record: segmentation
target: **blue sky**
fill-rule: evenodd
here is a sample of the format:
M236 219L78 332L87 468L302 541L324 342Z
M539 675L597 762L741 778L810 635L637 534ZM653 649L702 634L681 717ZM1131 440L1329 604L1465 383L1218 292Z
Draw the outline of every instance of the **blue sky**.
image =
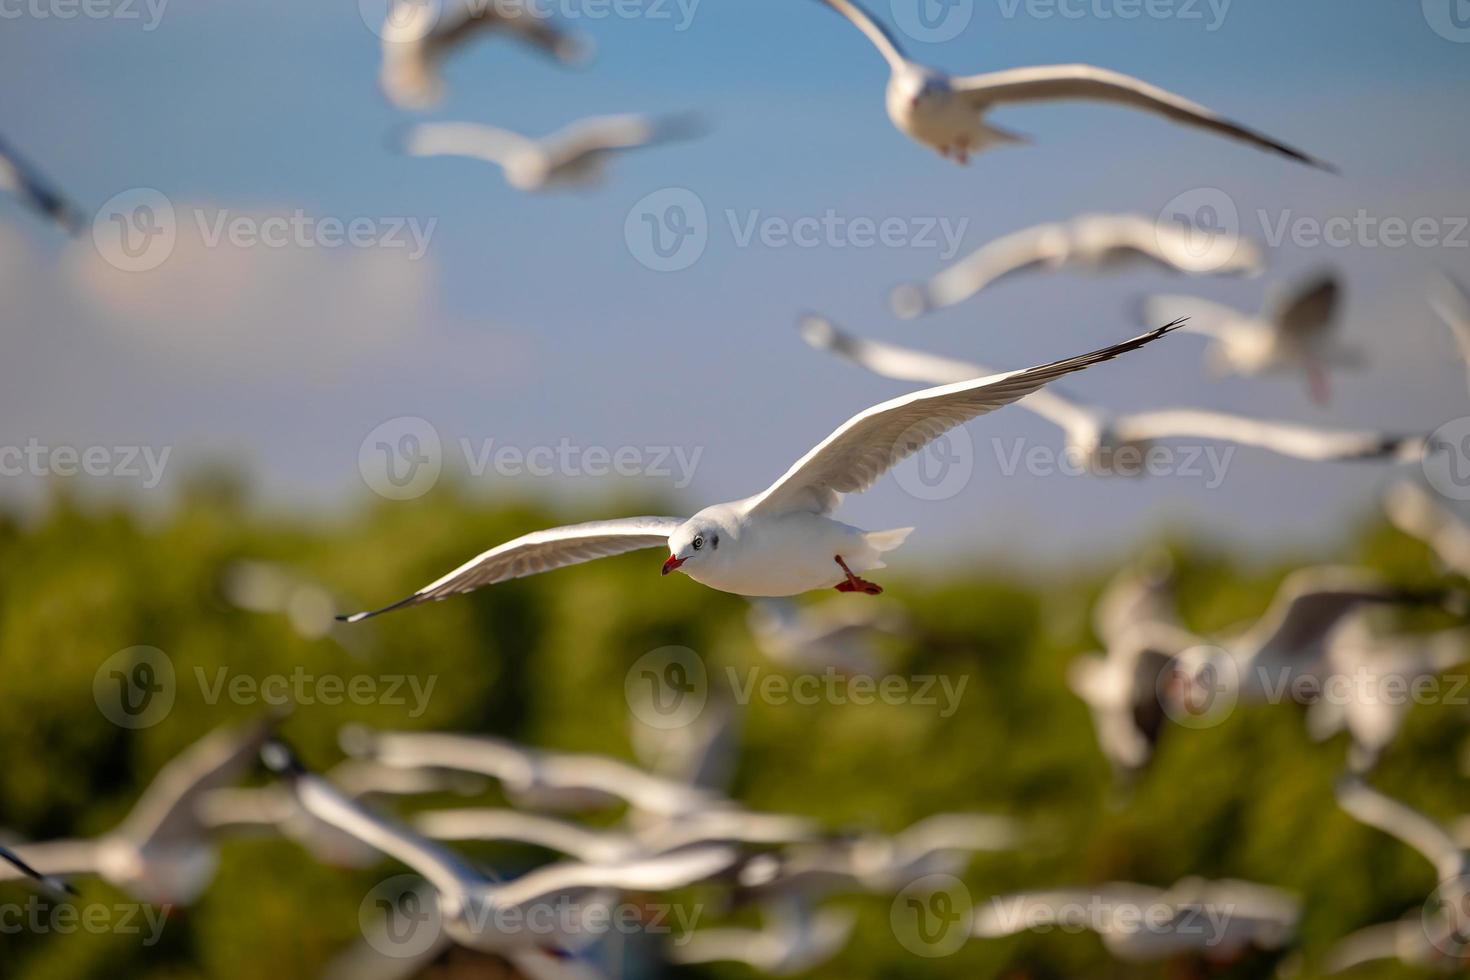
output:
M1128 0L1069 1L1070 18L1012 0L975 0L967 29L946 44L907 43L912 56L959 73L1046 62L1085 61L1139 75L1339 164L1338 178L1138 114L1087 105L1013 109L995 118L1036 141L958 167L905 140L882 114L883 63L862 37L814 0L701 0L684 31L673 0L669 18L588 18L588 0L556 0L598 44L594 64L568 72L493 39L451 62L445 103L422 118L469 119L536 134L600 112L700 110L713 124L708 138L627 157L595 193L526 197L475 161L402 159L386 149L388 133L412 118L377 93L378 44L355 3L169 3L152 31L140 20L37 17L61 0L0 4L1 132L89 210L133 187L160 190L182 215L179 252L154 273L101 272L91 240L68 243L0 199L8 356L0 364L0 444L170 445L171 479L199 460L233 458L250 468L273 501L327 511L369 496L357 462L364 437L384 421L410 415L431 421L452 458L462 438L482 446L678 447L702 453L692 482L585 477L474 480L484 494L588 496L651 488L684 509L757 491L849 414L904 389L808 351L792 327L801 310L820 310L857 332L1012 368L1092 348L1136 333L1135 299L1151 291L1191 292L1250 308L1281 281L1327 267L1341 268L1349 287L1344 332L1374 355L1371 370L1339 381L1333 406L1318 409L1288 380L1206 381L1197 340L1181 336L1077 378L1067 388L1120 409L1187 403L1322 424L1429 430L1468 411L1463 370L1423 297L1427 276L1443 268L1470 279L1470 247L1270 246L1270 273L1261 280L1171 280L1147 272L1018 280L917 325L893 321L883 302L889 287L940 267L935 248L742 246L733 227L762 218L941 219L962 228L965 251L1009 230L1094 210L1155 214L1180 193L1217 187L1236 204L1246 233L1339 217L1433 219L1447 231L1470 210L1464 164L1469 155L1470 46L1437 34L1421 3L1232 2L1218 22L1208 2L1158 5L1175 16L1117 19ZM995 443L1058 446L1054 433L1014 407L969 425L974 477L947 500L919 500L889 480L842 511L863 526L919 525L911 553L958 558L1058 558L1121 546L1163 523L1194 524L1248 549L1327 548L1346 521L1367 513L1390 472L1368 467L1312 466L1240 450L1217 489L1182 476L1136 481L1001 472ZM434 221L425 256L198 246L193 213L254 218L300 210L315 218ZM623 233L632 206L671 186L693 191L708 212L708 247L692 268L663 274L640 266ZM30 477L1 478L0 494L19 501L35 493Z

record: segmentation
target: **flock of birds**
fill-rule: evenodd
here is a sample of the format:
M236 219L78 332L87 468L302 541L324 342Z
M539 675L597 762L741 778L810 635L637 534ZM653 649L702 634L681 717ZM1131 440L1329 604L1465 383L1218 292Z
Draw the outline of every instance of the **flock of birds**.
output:
M827 832L802 816L752 811L725 795L734 711L726 705L681 731L634 731L642 767L604 756L555 753L482 736L344 730L345 763L322 775L306 770L268 721L212 733L166 766L121 824L95 838L0 845L8 875L57 895L75 894L70 879L95 875L143 902L187 907L210 886L220 840L253 833L286 836L326 865L369 868L387 858L413 869L442 923L433 943L409 956L385 955L386 938L369 936L332 968L335 976L409 976L452 946L498 955L527 977L605 977L609 937L575 929L548 935L486 927L491 912L575 899L586 910L700 886L713 888L723 909L757 905L762 927L703 926L646 954L673 963L740 961L774 976L805 972L841 952L856 927L852 913L827 901L844 893L896 894L928 874L962 872L973 853L1017 848L1027 837L1012 820L977 813L938 814L896 835ZM793 669L873 670L875 636L911 629L904 615L878 602L798 606L790 597L822 588L877 596L883 588L867 578L913 529L863 531L831 517L841 501L965 422L1015 402L1051 422L1099 475L1115 453L1177 438L1226 441L1312 461L1418 462L1437 448L1427 435L1337 430L1184 407L1121 414L1059 394L1051 382L1146 347L1176 330L1203 336L1211 374L1298 376L1325 403L1331 372L1364 364L1337 334L1343 284L1330 272L1287 286L1266 309L1246 313L1186 296L1154 296L1139 307L1145 332L1120 344L1010 372L853 336L819 315L799 322L806 343L882 376L926 386L856 413L759 493L682 516L627 517L536 531L488 550L397 603L339 619L349 621L640 548L666 549L662 569L750 599L751 637L772 659ZM1275 680L1325 685L1335 677L1432 678L1470 658L1470 626L1426 634L1380 630L1374 609L1439 605L1463 617L1463 597L1449 589L1409 593L1356 568L1307 568L1288 578L1259 622L1227 636L1198 637L1183 625L1172 602L1169 563L1152 558L1122 572L1094 608L1094 631L1105 649L1073 663L1068 683L1092 712L1099 746L1122 779L1143 770L1170 721L1228 694L1231 703L1277 702ZM886 112L901 133L953 162L1026 138L988 123L991 109L1064 99L1120 104L1331 172L1323 161L1140 79L1089 65L1037 66L955 77L910 60L894 36L852 0L821 0L861 32L887 62ZM1364 782L1402 723L1405 706L1365 698L1313 702L1305 718L1315 738L1347 731L1352 746L1337 796L1344 812L1422 852L1445 883L1437 911L1350 934L1329 956L1330 973L1376 958L1460 969L1470 875L1467 827L1443 827ZM1143 264L1187 276L1261 274L1263 251L1240 235L1217 236L1202 254L1194 231L1132 214L1095 214L1015 232L889 297L895 315L911 319L964 302L1003 279L1068 269L1101 273ZM1232 910L1222 936L1091 923L1113 956L1136 962L1186 954L1225 960L1252 949L1289 950L1301 909L1297 897L1256 883L1186 879L1167 889L1122 882L1016 895L976 905L968 935L993 938L1087 900L1172 909L1180 918L1209 906ZM620 153L701 134L695 116L586 118L541 139L471 122L414 123L393 141L408 156L465 155L498 165L516 190L541 191L593 184ZM586 60L588 44L525 7L470 2L442 5L396 0L382 29L381 90L399 108L424 110L443 96L442 63L483 35L502 34L568 65ZM274 566L248 562L230 569L224 593L242 609L284 613L304 636L344 638L331 593ZM1449 571L1470 577L1470 528L1418 484L1403 482L1384 501L1391 522L1428 543ZM0 142L0 186L71 234L85 228L82 212L7 145ZM450 846L469 841L515 841L561 857L505 881ZM493 781L510 804L395 813L392 800L428 794L478 794ZM1433 303L1470 353L1470 299L1447 279ZM240 785L257 758L280 778L265 785ZM574 819L615 808L626 813L616 825Z

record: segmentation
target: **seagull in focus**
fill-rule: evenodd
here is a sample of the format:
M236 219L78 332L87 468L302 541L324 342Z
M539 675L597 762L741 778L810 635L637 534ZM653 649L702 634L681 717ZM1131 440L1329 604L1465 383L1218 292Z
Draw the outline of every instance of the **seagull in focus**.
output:
M537 16L524 7L494 3L448 0L444 3L419 0L390 0L387 17L380 31L382 54L380 85L387 98L402 109L429 109L442 99L444 86L440 73L443 60L477 36L500 33L520 41L567 65L585 62L591 53L586 41L564 31L550 19Z
M1255 243L1232 234L1213 237L1202 251L1191 229L1134 214L1088 214L1063 222L1045 224L1018 231L992 241L925 282L900 285L889 296L894 314L906 320L963 302L996 282L1028 272L1055 272L1066 268L1102 273L1144 265L1179 273L1195 275L1259 274L1265 268L1262 253Z
M1470 526L1443 503L1418 484L1404 482L1391 487L1384 500L1385 511L1391 523L1401 531L1426 543L1445 567L1456 574L1470 577Z
M1462 284L1447 274L1441 274L1434 285L1431 297L1431 305L1451 329L1452 334L1462 359L1470 373L1470 295Z
M815 908L812 902L801 896L768 899L762 906L763 927L759 929L723 927L698 929L667 948L671 962L686 965L726 962L742 963L765 975L792 976L808 972L829 961L846 947L856 924L856 915L848 909Z
M241 728L217 729L168 763L154 779L124 821L95 839L50 841L16 845L13 852L24 862L44 875L59 877L97 876L137 899L154 905L189 905L209 886L217 863L217 852L196 810L197 802L212 790L231 783L251 767L260 748L269 736L273 724L264 720ZM0 866L0 880L8 869Z
M1328 369L1359 367L1364 363L1361 352L1340 342L1336 329L1342 288L1336 275L1324 275L1281 292L1258 314L1248 314L1220 304L1188 296L1155 296L1143 302L1143 316L1189 317L1185 330L1211 338L1205 361L1213 376L1241 375L1251 377L1284 372L1306 374L1312 399L1321 406L1329 400Z
M758 599L752 601L746 621L757 646L764 655L776 663L795 669L835 669L846 674L873 675L882 663L877 655L876 640L880 634L900 635L907 629L907 621L898 610L875 604L861 606L831 602L813 606L801 606L788 599Z
M1377 635L1363 615L1354 615L1334 630L1328 640L1323 683L1332 687L1332 696L1319 698L1309 706L1307 716L1308 730L1316 740L1324 740L1345 729L1351 736L1350 770L1361 773L1371 768L1398 733L1413 701L1393 694L1420 690L1421 681L1433 679L1470 659L1470 626L1423 634ZM1340 679L1342 690L1338 690L1334 679Z
M408 597L382 609L345 617L356 622L381 612L440 599L515 578L645 548L667 547L663 575L678 570L710 588L745 596L781 597L824 588L875 595L883 588L859 576L885 566L882 555L901 546L913 528L868 532L830 518L845 494L868 490L885 472L953 428L1032 393L1053 380L1151 344L1177 327L1171 323L1125 342L1041 366L913 392L866 409L848 420L799 460L770 487L750 498L706 507L691 518L645 517L587 523L535 532L489 550Z
M508 796L519 806L557 810L601 809L625 803L636 811L665 817L684 816L709 808L721 799L718 795L684 783L655 776L625 762L607 756L543 751L487 736L410 732L376 732L352 725L342 731L342 745L347 754L393 768L433 768L480 774L499 780Z
M991 109L1012 104L1065 101L1098 101L1146 111L1185 125L1208 130L1324 170L1332 170L1332 166L1262 134L1225 119L1210 110L1148 83L1118 72L1082 64L1024 67L959 78L909 60L893 36L852 0L822 0L861 31L889 64L890 76L886 91L886 107L891 122L911 139L965 165L971 156L997 145L1028 142L1025 138L988 124L985 118Z
M21 157L4 140L0 138L0 189L8 192L32 209L72 235L79 234L86 225L79 209L58 191L32 166Z
M1319 462L1385 461L1395 463L1418 463L1430 448L1427 435L1320 429L1291 423L1260 420L1234 414L1186 408L1161 409L1130 413L1114 413L1046 388L1021 399L1016 403L1062 429L1069 450L1077 454L1088 471L1096 475L1145 475L1147 453L1154 443L1170 439L1212 440L1263 449L1284 456ZM811 347L830 352L883 377L922 384L945 384L992 373L991 367L859 338L821 317L807 316L799 323L802 336Z
M610 905L621 892L669 891L712 879L729 870L739 857L733 849L722 847L694 848L654 858L611 864L558 863L538 868L510 881L497 882L451 850L364 807L324 779L305 769L283 743L271 742L261 752L267 765L284 779L309 813L366 843L421 874L433 889L445 939L468 948L491 952L529 948L574 950L593 936L579 928L536 929L537 915L527 919L527 913L576 900L585 907ZM511 928L509 923L524 923L532 928Z
M608 163L620 153L693 138L704 132L696 117L685 115L658 118L627 114L586 118L546 137L534 138L487 125L464 122L436 122L411 125L400 133L398 145L402 152L414 157L457 156L473 158L501 166L507 182L518 190L534 192L598 186L605 178Z
M1126 962L1148 962L1188 953L1216 961L1229 961L1253 949L1270 951L1282 948L1295 936L1301 905L1294 896L1275 888L1242 881L1187 878L1167 890L1131 883L1114 882L1088 888L1016 893L976 904L971 931L975 938L999 938L1041 926L1083 927L1097 932L1111 955ZM1221 931L1217 934L1206 916L1217 915Z

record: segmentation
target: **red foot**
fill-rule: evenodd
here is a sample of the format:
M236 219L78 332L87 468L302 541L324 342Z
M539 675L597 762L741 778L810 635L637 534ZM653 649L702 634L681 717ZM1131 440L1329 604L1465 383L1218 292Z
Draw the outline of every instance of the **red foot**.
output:
M857 592L875 596L883 593L883 588L875 583L868 581L854 575L840 555L833 557L847 577L845 581L834 586L837 591L846 593Z

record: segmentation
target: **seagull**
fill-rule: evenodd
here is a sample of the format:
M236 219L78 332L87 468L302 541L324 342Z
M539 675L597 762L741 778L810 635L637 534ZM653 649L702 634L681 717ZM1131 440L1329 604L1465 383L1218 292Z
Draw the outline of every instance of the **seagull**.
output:
M655 776L627 763L607 756L541 751L491 737L442 733L376 732L354 726L344 729L341 743L350 756L370 759L387 767L446 769L485 775L499 780L513 801L529 807L560 810L598 809L626 802L633 810L661 816L686 816L714 805L720 797L702 789Z
M1410 966L1451 972L1465 968L1466 962L1449 954L1448 950L1462 945L1462 940L1447 935L1444 940L1445 950L1436 946L1421 915L1411 915L1397 921L1370 926L1353 932L1336 943L1327 953L1323 962L1323 975L1332 975L1372 962L1395 960Z
M294 840L321 862L340 867L367 867L378 862L379 852L306 812L291 792L279 783L260 787L226 787L208 791L195 806L199 821L213 833L236 834L265 831ZM349 759L330 770L325 777L353 800L375 800L383 797L428 794L448 791L467 795L479 790L479 782L466 774L394 768L367 761Z
M1405 482L1392 487L1385 496L1385 511L1391 523L1400 530L1426 543L1445 567L1460 575L1470 577L1470 525L1419 485Z
M1331 462L1383 461L1397 463L1419 463L1431 446L1428 436L1324 429L1288 423L1254 419L1240 415L1187 408L1172 408L1130 413L1113 413L1050 388L1026 396L1016 403L1062 429L1069 450L1076 453L1087 470L1096 475L1144 476L1146 453L1155 442L1167 439L1220 440L1262 449L1281 455L1310 461ZM802 336L811 347L830 352L884 377L923 384L946 384L990 374L993 369L982 365L859 338L842 330L823 317L807 316L799 323Z
M557 917L537 915L536 910L551 911L573 899L582 898L590 905L608 905L601 897L629 891L663 891L685 887L717 877L731 868L739 857L733 849L719 846L690 849L668 855L613 864L558 863L539 868L500 884L450 850L371 811L302 766L284 743L270 742L261 751L266 764L286 781L308 812L404 864L423 876L433 888L445 939L468 948L491 952L529 948L571 948L590 937L581 928L541 930L534 923ZM524 923L527 928L510 928L512 923Z
M1408 692L1421 690L1421 681L1433 679L1470 659L1470 628L1462 627L1429 633L1379 636L1370 628L1361 613L1350 618L1335 630L1328 640L1323 684L1331 686L1330 695L1314 701L1307 710L1308 732L1320 742L1345 729L1353 739L1349 765L1354 772L1363 772L1375 765L1383 750L1394 740L1413 702L1410 698L1393 696L1393 691ZM1344 690L1338 690L1332 680L1340 677Z
M426 109L440 102L444 90L439 68L445 58L479 34L503 32L565 64L585 62L591 51L585 41L563 31L549 19L537 16L524 7L493 3L460 2L453 11L441 11L441 3L416 0L390 0L387 17L380 32L382 46L381 88L390 101L404 109Z
M404 599L384 608L345 617L350 623L394 609L440 599L484 586L598 558L656 546L669 548L662 574L679 570L708 587L740 595L778 597L826 588L877 595L883 588L858 576L885 566L881 556L899 547L913 528L867 532L830 518L844 494L861 492L872 486L886 471L958 425L1020 399L1053 380L1151 344L1177 327L1171 323L1122 343L1041 366L918 391L869 408L848 420L796 463L769 488L749 498L705 508L692 517L639 517L586 523L534 532L491 549Z
M574 123L553 134L537 139L492 126L465 122L440 122L415 124L402 131L397 145L410 157L461 156L482 160L503 167L506 180L515 189L531 192L594 186L604 180L607 163L618 153L692 138L704 131L696 119L688 115L658 118L626 114L587 118Z
M834 669L847 674L873 675L880 668L875 642L879 634L898 635L906 630L906 619L896 610L877 605L856 606L843 603L829 602L814 606L800 606L788 599L758 599L752 601L746 621L760 651L772 661L794 669Z
M75 235L83 229L85 222L78 208L45 180L38 171L17 154L4 140L0 138L0 190L5 190L70 234Z
M1198 249L1191 229L1132 214L1088 214L1066 221L1035 226L995 239L925 282L898 286L889 297L894 314L905 319L958 304L998 281L1031 271L1054 272L1068 267L1100 273L1145 264L1184 274L1259 274L1265 265L1260 249L1251 241L1235 236L1213 239L1205 250Z
M9 864L13 870L33 880L44 889L57 895L78 895L76 889L67 882L53 875L43 873L33 868L8 847L0 844L0 859ZM13 876L0 872L0 880L5 880Z
M1470 871L1470 861L1449 830L1419 811L1370 787L1359 776L1349 775L1339 780L1336 789L1336 798L1341 808L1359 822L1388 834L1417 851L1434 867L1437 882L1441 884L1456 884L1463 892L1468 884L1462 880Z
M1133 883L1111 882L1096 887L1020 893L998 896L975 907L971 934L977 938L997 938L1044 926L1083 927L1096 931L1111 954L1122 961L1147 962L1189 953L1215 960L1230 960L1252 949L1277 950L1293 938L1300 915L1300 904L1292 895L1271 887L1235 880L1209 881L1190 877L1165 890ZM1218 935L1203 916L1213 910L1221 915Z
M891 73L886 92L886 108L891 121L910 138L964 165L971 155L1000 144L1028 142L1024 137L989 125L984 118L991 109L1014 103L1069 101L1102 101L1154 113L1183 124L1212 131L1330 172L1334 168L1295 149L1221 117L1210 110L1143 81L1118 72L1083 64L1024 67L959 78L909 60L893 36L852 0L822 0L860 30L887 61Z
M1119 570L1107 584L1093 606L1091 619L1094 635L1106 646L1120 639L1126 631L1138 625L1157 623L1176 626L1179 622L1175 602L1176 571L1172 557L1166 550L1151 549Z
M1470 372L1470 295L1462 284L1447 274L1441 274L1434 286L1431 298L1431 306L1445 321L1450 328L1461 356Z
M1209 370L1218 377L1232 374L1250 376L1284 372L1304 372L1314 402L1325 405L1329 397L1327 369L1362 367L1361 352L1338 341L1335 329L1342 288L1336 276L1329 273L1280 293L1260 314L1250 315L1217 303L1186 296L1157 296L1144 301L1143 316L1189 317L1185 330L1212 338L1206 357Z
M744 963L760 973L775 976L792 976L808 972L829 961L846 946L856 925L856 914L846 909L817 909L804 896L770 898L762 907L763 927L759 929L720 927L700 929L682 937L668 948L669 959L676 964L691 965L724 962Z
M238 729L217 729L175 758L162 769L122 823L95 839L50 841L15 846L15 852L24 862L49 876L96 875L139 900L157 905L188 905L200 896L213 878L217 855L195 810L197 803L207 792L229 783L248 769L273 726L264 720Z

